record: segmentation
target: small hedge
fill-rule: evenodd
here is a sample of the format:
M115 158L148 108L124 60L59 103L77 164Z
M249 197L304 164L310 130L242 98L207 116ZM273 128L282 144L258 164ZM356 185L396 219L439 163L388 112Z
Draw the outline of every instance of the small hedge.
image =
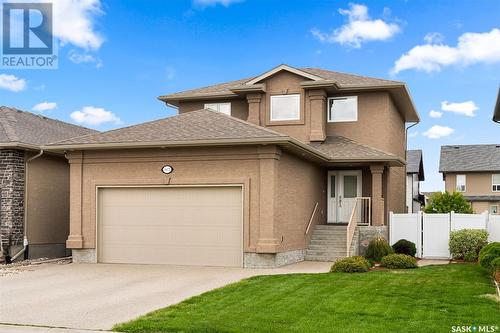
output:
M400 254L405 254L414 257L416 253L416 245L412 242L405 239L402 239L393 244L392 247L395 253Z
M371 240L369 244L365 255L367 258L377 262L380 262L382 258L394 252L392 248L383 237L378 237L376 238Z
M409 269L416 268L418 267L416 258L413 257L405 254L390 254L384 257L383 257L381 262L381 266L384 267L392 269Z
M492 268L492 272L494 279L498 282L500 282L500 257L499 257L495 259L494 259L491 264Z
M477 260L480 251L487 243L488 234L485 230L465 229L450 232L449 248L451 255L453 259L461 259L472 262Z
M330 272L358 273L359 272L367 272L371 266L370 262L362 256L352 256L354 257L349 257L336 261L332 266Z
M493 268L493 261L498 258L500 258L500 242L492 242L483 247L479 253L479 262L481 266L491 271Z

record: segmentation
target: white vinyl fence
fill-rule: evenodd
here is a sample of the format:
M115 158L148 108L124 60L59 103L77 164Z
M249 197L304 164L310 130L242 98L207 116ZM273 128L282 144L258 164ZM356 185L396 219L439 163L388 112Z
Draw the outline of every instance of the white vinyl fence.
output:
M450 256L448 245L450 235L450 231L465 229L480 229L487 230L489 234L489 241L500 241L500 215L492 215L487 212L480 214L458 214L454 213L446 214L426 214L421 212L410 214L395 214L391 212L389 224L389 241L391 245L401 239L406 239L416 244L417 252L416 256L422 258L449 258Z

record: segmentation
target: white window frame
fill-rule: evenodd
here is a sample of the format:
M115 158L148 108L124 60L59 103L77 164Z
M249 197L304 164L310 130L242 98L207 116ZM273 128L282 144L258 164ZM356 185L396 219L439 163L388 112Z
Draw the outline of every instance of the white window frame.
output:
M500 192L500 181L499 183L495 183L494 178L495 176L499 176L500 178L500 174L492 174L492 192Z
M490 211L489 209L490 214L492 214L496 215L500 213L498 209L498 205L490 205ZM493 212L493 208L495 207L496 212Z
M231 107L231 102L224 102L220 103L205 103L204 105L204 109L211 109L215 111L220 112L225 114L230 115L232 114ZM229 114L221 111L220 110L221 105L229 105ZM215 107L215 108L213 107L214 105Z
M456 177L456 184L455 188L456 192L466 192L466 188L467 188L466 184L467 180L466 180L467 178L465 174L457 174ZM462 187L459 188L458 180L460 176L463 176L464 181L463 184L463 190Z
M301 120L301 95L299 94L288 94L284 95L272 95L270 98L270 121L296 121ZM273 114L273 106L274 100L282 98L289 98L294 96L297 109L297 116L292 118L275 118Z
M329 123L346 122L354 122L358 121L358 96L338 96L336 97L329 97L327 100L327 120ZM355 116L354 118L337 120L333 120L331 117L332 114L331 109L332 104L329 102L332 100L338 100L341 99L352 99L355 101L356 109Z

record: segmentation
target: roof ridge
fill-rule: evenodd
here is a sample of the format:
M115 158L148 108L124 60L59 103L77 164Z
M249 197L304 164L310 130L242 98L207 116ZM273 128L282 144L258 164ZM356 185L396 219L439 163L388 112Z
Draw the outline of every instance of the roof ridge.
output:
M12 118L10 114L9 114L13 109L3 106L0 107L1 111L0 115L4 115L0 117L0 125L3 127L6 134L10 141L20 141L20 139L13 127L11 126L9 121L18 121L15 119L6 119L6 117Z
M309 69L311 69L323 71L350 76L352 76L360 78L368 78L372 79L388 81L396 83L403 83L405 82L399 81L386 79L384 78L380 78L372 76L368 76L355 73L349 73L341 71L333 70L317 67L301 67L297 69L300 69L306 71Z

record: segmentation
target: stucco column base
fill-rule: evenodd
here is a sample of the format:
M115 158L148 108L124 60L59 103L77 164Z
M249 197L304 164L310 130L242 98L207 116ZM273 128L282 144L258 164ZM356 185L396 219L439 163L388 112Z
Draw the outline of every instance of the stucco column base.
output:
M66 247L72 249L79 249L83 248L83 236L81 235L69 235L68 239L66 241Z
M383 198L378 198L380 199L374 199L372 202L372 225L375 226L383 226L385 225L384 220L384 204L385 202Z
M280 242L279 240L274 238L269 238L271 239L259 239L256 246L256 252L259 253L275 253L279 251Z
M324 141L326 137L326 103L327 95L325 90L318 89L308 91L310 103L311 123L311 128L309 137L310 141Z
M384 199L382 196L383 180L384 164L370 164L370 169L372 176L372 226L380 226L384 225Z

